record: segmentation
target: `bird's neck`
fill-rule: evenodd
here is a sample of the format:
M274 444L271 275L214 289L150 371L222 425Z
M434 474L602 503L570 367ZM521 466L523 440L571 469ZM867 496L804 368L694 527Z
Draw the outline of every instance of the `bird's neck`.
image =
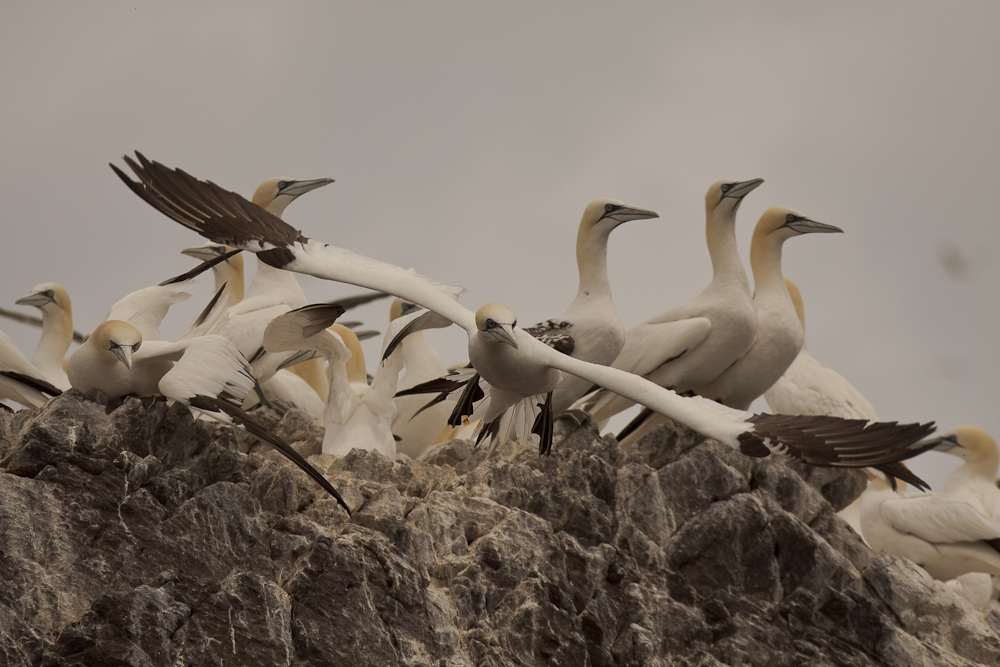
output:
M745 269L739 256L735 233L735 212L723 212L716 209L709 216L706 222L706 239L713 270L713 281L734 280L741 283L749 288Z
M576 252L579 275L579 285L577 299L610 296L611 292L607 269L607 257L608 233L594 233L581 230L578 236Z
M751 267L754 279L754 297L756 301L763 294L783 296L788 301L789 307L794 309L793 305L782 275L781 266L781 260L783 240L771 235L755 235L751 244Z
M31 362L45 372L44 365L57 364L60 368L73 339L72 313L70 308L64 309L60 308L54 311L42 310L43 323L41 336Z
M239 266L229 263L233 259L237 259L237 256L212 268L215 281L215 288L216 292L221 289L224 284L227 285L228 293L228 305L231 307L243 300L245 288L242 261L240 261Z

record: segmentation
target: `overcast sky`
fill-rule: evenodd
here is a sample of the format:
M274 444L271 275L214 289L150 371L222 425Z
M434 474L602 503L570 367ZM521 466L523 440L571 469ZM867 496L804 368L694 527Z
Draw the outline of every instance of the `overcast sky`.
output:
M106 166L132 150L249 196L268 176L333 177L337 182L296 201L283 217L309 235L468 288L461 302L473 309L488 301L505 301L525 325L561 314L576 292L575 234L587 202L604 195L659 212L661 219L630 222L614 232L609 248L609 277L626 328L695 296L711 278L704 238L704 192L716 179L766 179L741 205L737 231L744 258L756 218L771 205L786 205L846 231L788 241L783 272L801 287L807 309L809 351L848 377L887 420L935 420L943 430L969 422L1000 435L997 335L1000 289L1000 222L996 216L1000 171L1000 3L988 2L691 3L424 3L10 3L0 28L4 262L0 306L9 308L36 284L54 279L71 291L77 329L90 331L119 297L190 268L180 249L202 241L131 195ZM447 363L465 361L465 334L454 329L430 335ZM355 288L304 278L307 295L318 301L359 292ZM207 299L212 281L205 279L187 308L167 316L175 333ZM913 465L918 473L935 482L957 459L936 454ZM38 333L15 323L0 322L30 358ZM359 312L369 325L384 330L387 306L375 304Z

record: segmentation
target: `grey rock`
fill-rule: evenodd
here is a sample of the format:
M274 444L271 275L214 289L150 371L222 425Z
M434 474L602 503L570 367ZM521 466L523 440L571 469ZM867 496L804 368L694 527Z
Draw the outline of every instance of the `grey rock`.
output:
M573 412L557 419L552 456L509 442L490 455L467 441L444 443L416 461L393 461L357 449L340 458L320 454L323 429L302 413L255 412L332 480L354 510L351 518L296 468L245 434L192 416L181 406L131 399L116 401L70 391L41 408L0 415L0 663L14 665L436 665L709 666L726 665L1000 665L1000 614L978 610L908 561L871 552L833 513L858 491L856 475L743 456L680 426L666 423L623 453L612 436L602 437L586 414Z

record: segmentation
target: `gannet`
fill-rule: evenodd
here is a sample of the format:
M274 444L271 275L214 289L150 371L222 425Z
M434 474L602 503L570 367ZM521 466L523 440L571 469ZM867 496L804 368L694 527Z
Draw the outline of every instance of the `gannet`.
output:
M380 364L369 386L364 356L358 338L351 329L333 322L344 310L329 304L316 304L293 310L274 319L265 329L264 346L268 352L276 353L313 350L328 360L329 389L323 420L325 430L323 444L323 453L344 456L353 448L380 452L395 461L396 444L390 428L395 410L392 399L403 359L398 351Z
M235 254L213 267L213 274L215 281L215 291L219 291L225 284L228 294L228 305L232 307L244 298L244 264L242 254ZM222 244L207 243L201 246L188 248L181 251L181 253L205 262L234 250Z
M61 394L60 390L44 379L43 375L20 351L11 338L0 331L0 398L9 399L28 407L39 407L45 404L49 398Z
M607 248L610 233L624 222L659 217L654 211L631 207L618 200L602 198L591 201L585 209L578 228L576 247L576 254L579 277L578 293L562 316L524 329L529 333L566 354L585 361L603 365L611 364L617 357L625 341L625 330L620 321L614 306L607 271ZM564 378L553 391L552 406L556 414L564 412L592 386L581 378L570 376Z
M195 328L176 341L144 340L139 329L127 322L109 319L98 326L87 341L70 356L67 372L72 386L82 391L99 390L112 399L132 394L139 396L162 396L182 403L226 423L237 423L252 434L274 446L318 483L350 512L339 494L322 475L285 442L267 430L238 407L254 383L248 362L227 338L211 334L200 335Z
M528 333L557 350L573 357L596 364L607 365L615 360L625 341L625 331L614 307L607 271L607 248L610 232L626 221L659 217L655 212L629 206L615 199L601 198L588 203L578 227L576 249L579 283L577 294L563 315L524 329ZM553 391L551 410L555 415L564 412L593 385L584 380L574 376L565 376ZM446 394L457 392L462 383L453 381L455 376L445 378ZM460 423L459 417L464 415L453 414L450 424L457 427ZM428 391L441 386L438 382L423 385ZM549 442L541 441L540 450L547 453ZM440 410L445 403L437 402L429 409ZM400 395L399 400L413 399L411 395ZM479 382L479 375L469 377Z
M745 270L738 254L735 232L736 213L744 197L764 182L759 178L746 181L718 181L710 186L705 197L707 245L713 269L713 280L693 299L627 330L625 344L612 366L640 375L661 386L683 392L711 381L747 351L753 342L757 321ZM581 403L600 424L633 404L610 392L600 391Z
M942 444L934 449L962 458L966 462L948 475L942 487L942 491L969 504L996 521L1000 521L1000 489L997 485L998 464L1000 464L1000 452L994 439L982 428L970 424L953 429L940 438Z
M842 233L841 228L812 220L794 209L779 206L770 208L763 213L754 231L751 244L751 265L755 286L753 304L757 314L757 329L753 345L736 362L708 384L696 387L695 391L699 394L738 409L748 409L751 403L779 379L801 349L804 332L781 273L781 256L783 243L789 238L812 233Z
M70 385L63 364L73 339L73 326L71 301L67 292L59 283L47 282L35 286L29 294L16 300L15 304L35 306L42 312L42 330L40 338L31 361L46 380L61 390L69 389Z
M1000 524L979 512L969 504L942 493L934 493L912 496L899 496L881 475L868 471L869 486L861 498L861 523L864 537L874 550L882 550L907 558L924 567L931 576L942 581L953 579L969 572L981 572L1000 575L1000 554L983 541L1000 538Z
M452 410L451 402L442 401L424 410L426 399L422 396L398 396L393 399L396 409L392 422L392 433L399 438L396 444L397 451L415 459L434 443L447 425L447 420ZM444 375L449 371L435 349L426 339L422 331L416 331L403 338L399 346L399 354L402 359L404 371L397 384L398 390L405 390ZM398 319L418 307L397 297L392 303L390 309L390 322Z
M492 406L495 400L536 403L554 389L562 371L576 375L672 418L749 456L766 456L773 452L820 465L863 467L897 460L920 453L914 443L933 429L933 424L901 425L885 422L872 425L829 417L791 417L736 410L700 397L686 398L627 372L578 360L558 352L517 327L511 309L499 304L488 304L473 313L456 302L460 291L399 267L308 238L267 211L214 184L151 161L137 152L135 161L126 155L124 159L140 180L134 181L112 164L112 168L132 191L162 213L213 241L256 252L259 259L280 268L377 290L411 301L464 328L469 336L469 361L495 391L489 398ZM546 428L544 416L534 425Z

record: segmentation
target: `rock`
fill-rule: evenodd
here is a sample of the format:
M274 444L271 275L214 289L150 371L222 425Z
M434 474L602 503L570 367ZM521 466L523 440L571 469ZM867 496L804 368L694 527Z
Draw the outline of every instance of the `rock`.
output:
M481 665L945 665L1000 664L1000 615L975 606L907 561L870 551L833 512L858 489L850 471L809 469L774 459L750 459L678 425L665 424L622 453L612 436L602 437L586 414L573 412L557 419L552 456L508 442L491 455L467 441L445 442L417 461L390 461L376 453L355 450L341 458L319 454L323 431L302 413L255 412L331 478L354 511L348 515L299 470L245 434L192 416L183 406L129 399L119 402L71 391L39 408L0 414L0 660L11 665L444 665L450 667Z

